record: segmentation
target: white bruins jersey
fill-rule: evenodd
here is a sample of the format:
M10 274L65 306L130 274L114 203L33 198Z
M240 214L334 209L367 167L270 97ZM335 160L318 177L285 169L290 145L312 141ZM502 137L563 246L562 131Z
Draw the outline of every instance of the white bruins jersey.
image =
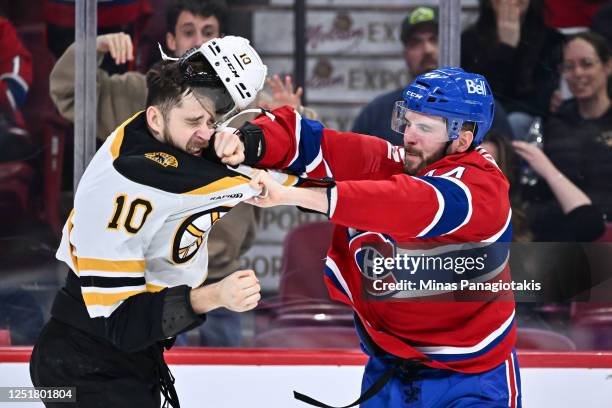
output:
M206 248L207 238L212 225L238 203L259 194L248 185L250 179L245 176L251 169L245 166L237 170L191 155L156 140L148 131L144 114L140 112L116 129L98 151L84 173L75 195L74 208L63 230L63 236L57 254L58 259L67 263L80 280L83 298L90 317L107 317L129 296L179 285L200 286L207 277L208 254ZM273 177L285 184L295 184L297 177L277 172Z

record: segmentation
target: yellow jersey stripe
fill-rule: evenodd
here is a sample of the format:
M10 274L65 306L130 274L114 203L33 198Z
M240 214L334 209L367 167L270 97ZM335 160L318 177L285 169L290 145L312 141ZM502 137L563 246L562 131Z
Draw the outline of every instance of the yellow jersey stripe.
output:
M82 293L83 298L86 306L98 305L105 306L110 306L114 305L120 301L125 299L136 294L145 292L145 290L134 290L136 291L131 291L115 293L98 293L94 292Z
M121 145L123 140L124 134L124 130L125 126L141 113L144 111L139 111L130 118L124 122L117 128L115 138L111 145L110 150L112 156L114 161L118 157Z
M243 176L234 176L232 177L225 177L221 179L207 185L185 193L183 194L192 195L204 195L213 193L218 192L245 184L247 184L251 181L249 179Z
M145 260L106 260L91 258L77 258L78 270L89 270L111 272L130 272L141 273L145 271L146 264Z
M165 286L160 286L149 283L146 283L146 286L147 292L158 292L166 288Z
M70 213L68 219L67 223L68 225L68 239L70 256L72 261L73 267L74 265L76 275L79 276L79 274L77 258L74 254L74 247L70 242L71 233L73 228L73 218L75 210L73 208Z

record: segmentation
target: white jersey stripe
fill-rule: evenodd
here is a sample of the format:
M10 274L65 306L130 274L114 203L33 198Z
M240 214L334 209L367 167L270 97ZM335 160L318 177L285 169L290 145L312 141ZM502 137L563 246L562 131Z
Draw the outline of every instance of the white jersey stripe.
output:
M445 203L443 196L437 188L431 184L427 182L421 178L414 177L413 179L418 180L430 186L435 192L439 207L438 210L431 223L416 236L421 237L429 232L433 228L434 228L442 216L444 211Z
M509 318L505 321L495 330L476 345L467 347L444 346L426 347L415 347L416 349L425 354L468 354L478 352L487 346L502 334L512 323L515 315L515 314L514 309Z
M295 116L296 119L294 136L295 138L295 148L296 150L294 156L287 167L291 166L294 162L298 159L300 150L299 148L300 144L301 132L301 117L296 111Z
M326 259L325 263L328 268L333 272L336 278L352 302L353 298L351 293L346 282L343 277L339 269L336 264L332 258L328 256Z
M482 242L496 242L503 234L507 229L511 221L512 211L513 210L509 209L508 215L505 223L501 230L492 236L486 239L481 241Z

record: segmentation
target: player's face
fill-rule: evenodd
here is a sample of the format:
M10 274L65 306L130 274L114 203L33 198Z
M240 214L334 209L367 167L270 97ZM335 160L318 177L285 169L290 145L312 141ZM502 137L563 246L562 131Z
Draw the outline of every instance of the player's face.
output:
M213 125L215 121L208 110L204 108L198 99L191 93L183 97L181 104L171 109L169 113L168 118L164 125L163 136L166 142L188 153L196 156L200 156L203 150L208 147L210 139L214 133Z
M588 42L580 38L576 38L568 43L564 49L564 57L561 66L561 70L566 81L572 93L578 101L591 99L602 93L607 92L607 81L611 71L612 63L608 62L607 64L602 63L594 47Z
M432 27L416 31L408 40L404 49L404 57L411 74L415 77L437 68L438 66L438 40L437 33Z
M406 123L406 127L404 133L404 139L405 156L404 169L407 174L413 175L417 174L431 164L441 159L445 155L448 139L445 120L441 117L425 115L411 111L407 111L405 115Z
M211 39L220 37L220 28L218 19L214 16L205 17L193 14L188 11L182 11L179 15L175 28L175 32L166 34L167 47L177 56L182 55L191 48L198 47L207 41Z

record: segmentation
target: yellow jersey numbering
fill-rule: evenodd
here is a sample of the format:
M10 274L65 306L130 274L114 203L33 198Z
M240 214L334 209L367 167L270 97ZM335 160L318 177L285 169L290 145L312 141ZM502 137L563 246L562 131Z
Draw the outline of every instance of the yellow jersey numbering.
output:
M178 168L178 162L176 158L172 155L164 152L151 152L149 153L145 153L145 157L156 162L157 163L165 167L171 166L172 167Z

